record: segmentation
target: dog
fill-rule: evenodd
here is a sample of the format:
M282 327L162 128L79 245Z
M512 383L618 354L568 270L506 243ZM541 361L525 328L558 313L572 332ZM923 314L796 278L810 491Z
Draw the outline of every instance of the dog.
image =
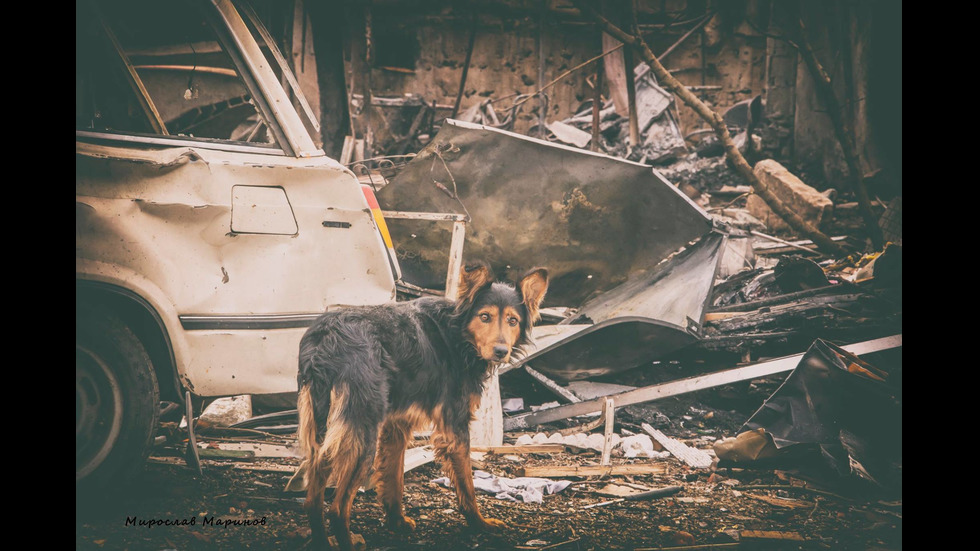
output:
M304 507L309 519L314 547L326 550L328 543L323 517L324 489L330 482L336 488L326 517L341 549L351 549L350 514L356 491L367 475L373 458L373 481L384 512L386 526L392 530L413 530L416 524L402 511L404 454L414 429L430 421L434 427L432 442L438 459L455 488L459 510L472 528L497 530L505 525L501 520L483 517L478 510L471 470L469 425L480 402L483 387L495 363L507 362L514 350L529 342L530 333L548 286L548 271L542 267L530 270L514 285L497 282L488 264L480 263L462 269L457 300L431 297L377 306L353 307L322 314L309 328L300 342L298 385L299 442L305 457L296 477L302 474L307 493Z

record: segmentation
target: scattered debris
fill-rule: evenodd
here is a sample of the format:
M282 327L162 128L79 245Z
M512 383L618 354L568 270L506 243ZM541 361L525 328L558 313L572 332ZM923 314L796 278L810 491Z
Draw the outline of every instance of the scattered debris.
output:
M743 530L739 532L740 542L748 543L757 542L774 543L790 541L799 542L805 541L803 537L797 532L763 531L761 530Z
M662 446L673 455L687 464L695 468L707 468L712 465L713 459L711 455L701 450L690 447L679 441L665 435L661 432L648 424L643 423L642 428L649 434Z
M565 123L557 121L547 123L547 128L554 134L558 140L564 143L570 144L580 148L585 148L591 140L591 135L587 132Z
M609 476L638 475L665 474L669 471L667 465L662 463L653 464L631 464L606 466L594 465L572 466L562 466L524 467L521 471L523 476L557 478L572 477Z
M745 424L738 439L716 443L715 451L721 461L730 465L763 459L808 467L807 461L815 461L837 476L864 481L879 489L901 492L902 437L901 389L890 381L890 373L869 364L839 347L818 338L783 384ZM815 471L816 475L826 476L825 472Z
M568 448L577 449L590 449L602 453L606 439L604 434L588 434L581 432L565 435L560 432L555 432L549 435L543 432L532 435L525 434L518 437L514 446L504 446L500 448L490 448L496 453L550 453L556 451L563 451ZM622 437L614 432L611 437L612 446L610 452L618 457L633 458L650 458L661 459L668 456L668 452L659 452L655 450L652 440L646 435L637 435ZM474 447L473 450L481 450L484 448Z
M588 505L582 507L583 510L626 501L635 501L653 499L673 495L683 490L682 486L670 486L662 488L641 492L635 493L616 499Z
M505 413L511 413L523 411L525 409L524 402L524 398L508 398L502 400L502 411Z
M833 202L815 189L809 186L775 160L767 159L757 163L754 168L754 172L762 184L766 186L786 205L814 227L818 228L832 216ZM755 194L747 196L747 208L754 217L764 222L768 227L778 231L791 231L790 227L780 217L775 214L762 198Z
M252 409L251 396L247 395L217 398L207 406L197 419L197 427L198 431L213 427L229 427L252 417Z
M614 397L618 407L646 402L746 380L754 379L793 370L804 354L794 355L702 376L678 380L663 384L640 388L619 394ZM505 430L519 429L560 420L601 410L605 402L604 398L598 398L539 411L521 416L509 417L504 420ZM843 350L851 351L855 354L863 354L901 347L903 338L899 335L844 346Z
M812 508L816 505L812 502L808 502L792 499L782 498L763 495L759 495L742 492L743 496L765 502L776 507L796 509L797 508Z
M474 475L474 485L476 489L485 493L492 494L498 499L513 501L522 501L526 503L542 503L544 494L552 495L560 492L569 486L572 482L565 480L553 481L549 479L526 476L514 479L496 476L481 470L475 470ZM451 483L449 477L441 477L430 481L451 489Z

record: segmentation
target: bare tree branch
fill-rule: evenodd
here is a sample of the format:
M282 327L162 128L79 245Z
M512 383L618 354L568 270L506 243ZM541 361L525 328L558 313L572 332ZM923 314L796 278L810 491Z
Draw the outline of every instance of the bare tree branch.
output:
M746 160L738 150L721 116L705 104L667 71L642 38L624 31L597 12L583 0L571 0L584 16L590 17L594 21L608 34L636 50L654 73L660 85L672 92L691 108L712 127L725 149L726 157L733 166L736 172L750 184L757 195L764 200L769 207L795 230L812 241L822 250L828 253L839 254L843 252L840 246L819 230L806 222L797 214L791 210L763 184L759 180Z

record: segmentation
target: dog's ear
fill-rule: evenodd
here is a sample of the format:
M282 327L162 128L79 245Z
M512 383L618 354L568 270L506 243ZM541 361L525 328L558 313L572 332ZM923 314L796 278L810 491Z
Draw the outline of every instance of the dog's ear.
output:
M544 268L533 268L524 275L520 280L518 285L523 301L528 313L529 319L531 325L540 319L539 308L546 294L548 285L548 271Z
M462 308L471 304L478 292L485 287L491 285L495 279L494 275L489 265L483 261L479 261L468 265L462 268L457 299L457 308Z

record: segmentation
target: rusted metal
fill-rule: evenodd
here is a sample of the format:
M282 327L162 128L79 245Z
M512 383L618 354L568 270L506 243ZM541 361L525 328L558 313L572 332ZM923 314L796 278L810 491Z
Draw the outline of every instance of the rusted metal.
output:
M548 266L551 278L545 306L576 306L627 281L628 275L651 270L663 259L712 231L712 222L706 213L651 167L484 126L447 119L438 135L377 194L383 210L465 214L462 204L471 215L466 240L466 257L489 261L498 277L513 280L532 266ZM389 224L406 280L424 288L443 286L447 243L451 240L450 227L434 222L391 220ZM433 181L455 182L459 201L438 190Z

